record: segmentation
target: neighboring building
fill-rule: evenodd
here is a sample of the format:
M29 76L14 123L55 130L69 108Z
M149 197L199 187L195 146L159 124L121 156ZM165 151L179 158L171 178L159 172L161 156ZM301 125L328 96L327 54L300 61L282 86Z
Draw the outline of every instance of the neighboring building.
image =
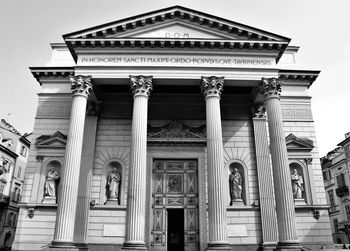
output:
M320 71L295 70L298 47L289 46L290 39L282 36L186 8L175 6L64 35L65 44L52 44L52 58L45 67L32 67L31 71L41 86L33 136L35 142L31 149L26 175L14 250L36 250L43 249L60 250L64 247L98 250L142 249L157 250L244 250L270 249L278 246L279 250L300 250L301 246L318 249L325 245L333 246L325 191L323 184L308 90Z
M15 234L19 209L20 196L24 179L24 173L28 156L30 145L28 138L28 134L21 135L14 127L5 120L3 118L0 123L0 249L11 247Z
M350 168L349 164L350 160L350 133L347 133L344 140L338 144L338 147L331 151L325 156L321 158L321 161L323 176L328 202L330 206L329 210L329 214L332 227L332 232L334 243L350 243L350 195L349 191L350 181L350 173L349 175Z

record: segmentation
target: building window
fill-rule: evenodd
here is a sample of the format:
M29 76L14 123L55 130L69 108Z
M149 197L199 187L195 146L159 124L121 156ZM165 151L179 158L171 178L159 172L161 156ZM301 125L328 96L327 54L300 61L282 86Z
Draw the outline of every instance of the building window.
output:
M338 220L337 219L333 219L334 230L335 232L339 232L338 224Z
M327 175L326 171L323 171L323 180L326 181L327 181Z
M328 191L329 199L331 207L334 207L335 206L334 195L334 190L333 189Z
M327 169L326 171L328 175L328 179L332 179L331 170Z
M343 173L341 173L341 174L337 176L337 181L338 187L342 187L346 185L345 182L345 177Z
M27 148L26 147L22 145L20 151L20 155L23 155L21 156L26 157L27 153Z
M20 166L18 166L17 177L18 179L22 179L21 178L22 167Z
M348 222L349 220L350 222L350 205L345 205L345 209Z

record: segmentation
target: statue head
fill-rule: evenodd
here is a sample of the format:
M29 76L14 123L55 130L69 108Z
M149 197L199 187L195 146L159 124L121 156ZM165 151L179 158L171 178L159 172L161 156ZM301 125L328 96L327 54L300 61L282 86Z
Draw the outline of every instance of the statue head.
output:
M294 168L293 170L293 174L297 174L297 169Z
M117 171L117 167L113 167L112 169L113 173L116 173Z

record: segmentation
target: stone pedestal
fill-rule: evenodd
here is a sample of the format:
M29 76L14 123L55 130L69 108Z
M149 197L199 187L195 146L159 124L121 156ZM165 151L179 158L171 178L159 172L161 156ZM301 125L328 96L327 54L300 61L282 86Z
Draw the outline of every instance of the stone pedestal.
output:
M223 87L224 78L213 77L202 77L201 86L201 90L206 102L206 114L207 136L207 159L208 181L208 205L209 227L209 233L208 250L231 250L231 249L227 240L227 227L226 206L227 202L225 196L225 186L228 183L224 179L225 169L224 171L223 156L223 151L222 132L220 106L220 98Z
M71 88L73 95L69 131L67 139L64 165L62 169L62 176L58 200L57 214L54 235L54 239L51 244L50 248L67 249L74 249L75 246L73 242L74 234L74 226L77 201L80 166L82 150L84 128L85 118L87 99L92 89L91 77L77 76L72 76L70 80L72 84Z
M276 198L276 206L279 241L276 250L301 250L297 236L296 230L295 213L291 182L287 151L282 119L279 96L280 96L282 84L278 79L274 78L267 79L263 78L260 84L260 91L265 97L265 104L267 112L268 120L271 153L273 174L274 188Z
M56 204L56 197L53 197L45 196L42 201L43 204Z
M149 96L152 89L152 76L130 76L131 88L134 98L132 125L131 153L131 157L129 173L128 190L127 219L127 226L125 242L124 241L123 249L132 250L147 250L144 239L145 239L145 208L146 186L146 181L147 177L146 173L147 135L147 123L148 101Z

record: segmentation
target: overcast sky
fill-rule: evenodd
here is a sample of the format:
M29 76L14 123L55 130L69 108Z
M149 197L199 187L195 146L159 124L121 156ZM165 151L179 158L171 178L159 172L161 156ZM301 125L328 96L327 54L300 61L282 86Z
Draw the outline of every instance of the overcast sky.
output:
M50 57L50 42L63 42L61 35L104 23L174 5L180 5L218 16L255 27L291 38L291 45L301 46L297 58L300 69L321 70L321 74L311 87L312 103L320 156L324 155L344 139L344 134L350 130L350 116L349 112L350 98L350 40L350 0L289 0L260 0L250 1L218 0L212 1L196 0L186 1L158 0L121 1L113 0L24 0L0 0L0 71L1 75L0 86L1 99L0 104L0 118L5 118L17 128L22 133L32 131L37 105L37 93L40 89L39 85L30 73L28 66L44 66Z

